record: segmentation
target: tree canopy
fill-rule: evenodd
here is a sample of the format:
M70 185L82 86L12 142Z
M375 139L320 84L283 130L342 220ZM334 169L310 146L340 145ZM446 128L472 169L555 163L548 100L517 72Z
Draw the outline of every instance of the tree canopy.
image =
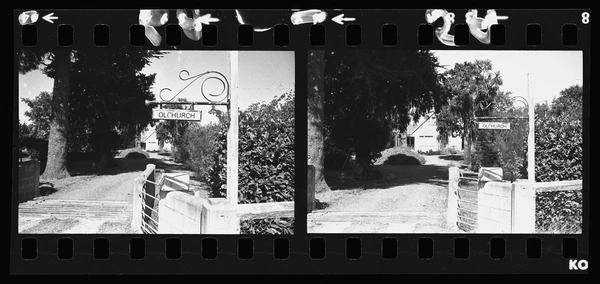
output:
M347 154L355 153L360 169L369 170L372 162L387 145L393 129L405 130L411 120L416 121L420 116L440 107L445 100L445 93L441 85L441 80L436 71L439 66L436 58L428 51L345 50L325 52L325 88L324 109L325 116L324 128L326 151L340 151Z
M70 55L71 67L68 73L69 81L68 108L61 107L68 110L68 123L67 142L69 151L93 151L101 155L104 161L110 157L111 151L133 140L136 136L151 120L151 112L143 101L155 99L150 89L154 81L154 74L147 75L140 72L149 63L151 58L160 57L161 53L156 51L122 49L124 50L93 49L73 50ZM53 93L43 93L32 100L23 100L32 108L27 113L35 127L41 129L40 134L49 129L48 119L52 119L56 109L51 104ZM23 73L39 68L52 79L56 74L53 52L44 52L36 49L30 52L18 52L21 63L18 70Z
M445 90L449 96L447 101L440 110L437 116L437 129L441 136L448 135L455 137L460 136L463 140L463 147L468 157L471 150L471 146L475 138L474 133L477 126L474 119L475 116L489 116L494 108L494 104L499 102L495 98L500 92L499 88L502 84L502 80L499 72L492 72L492 63L488 60L477 60L473 62L456 63L455 67L443 73L443 85Z

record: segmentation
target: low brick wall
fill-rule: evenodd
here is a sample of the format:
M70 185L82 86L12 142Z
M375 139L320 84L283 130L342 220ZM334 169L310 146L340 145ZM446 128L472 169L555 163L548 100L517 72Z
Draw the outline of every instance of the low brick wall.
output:
M30 160L23 162L19 162L18 195L18 199L19 203L24 202L30 200L39 195L39 178L40 164L38 160Z

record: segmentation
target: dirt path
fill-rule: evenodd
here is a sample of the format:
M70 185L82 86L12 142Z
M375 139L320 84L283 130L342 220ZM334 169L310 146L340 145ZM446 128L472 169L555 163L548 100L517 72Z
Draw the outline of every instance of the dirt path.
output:
M454 161L443 160L436 156L425 156L426 164L415 166L398 166L382 165L378 166L385 176L380 182L366 189L357 188L333 190L324 194L319 194L315 197L323 204L324 208L308 215L308 233L314 232L343 233L376 233L380 232L407 233L427 232L432 233L440 233L449 231L445 224L447 201L448 166Z
M30 201L19 204L19 233L106 233L110 234L121 233L130 233L132 190L134 180L140 177L147 164L152 163L166 172L185 172L193 176L193 172L183 170L182 165L172 162L169 157L162 156L155 153L150 153L150 159L116 158L117 166L106 169L96 169L82 165L75 165L70 178L54 181L41 181L43 194ZM207 191L196 179L191 179L191 186L202 190L203 195L208 195Z

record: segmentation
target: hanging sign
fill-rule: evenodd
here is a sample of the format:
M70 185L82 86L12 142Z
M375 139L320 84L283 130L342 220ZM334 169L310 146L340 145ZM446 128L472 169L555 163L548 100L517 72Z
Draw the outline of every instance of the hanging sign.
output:
M505 129L509 130L510 128L510 123L500 122L478 122L478 128L481 129Z
M192 110L170 109L153 109L153 114L152 118L156 120L180 120L197 121L201 121L201 111L197 110Z

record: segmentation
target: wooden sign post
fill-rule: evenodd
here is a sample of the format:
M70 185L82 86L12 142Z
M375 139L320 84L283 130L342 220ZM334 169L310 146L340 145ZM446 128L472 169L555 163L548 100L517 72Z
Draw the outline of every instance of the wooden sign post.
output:
M535 121L534 104L533 97L531 94L529 80L529 73L527 73L527 81L528 103L528 117L529 127L527 155L528 167L527 169L528 173L528 181L531 183L535 183L535 134L534 130L535 126Z
M238 202L238 78L238 51L229 51L228 56L230 71L230 79L231 77L229 110L230 116L229 127L227 135L227 173L226 196L231 206L237 206Z

